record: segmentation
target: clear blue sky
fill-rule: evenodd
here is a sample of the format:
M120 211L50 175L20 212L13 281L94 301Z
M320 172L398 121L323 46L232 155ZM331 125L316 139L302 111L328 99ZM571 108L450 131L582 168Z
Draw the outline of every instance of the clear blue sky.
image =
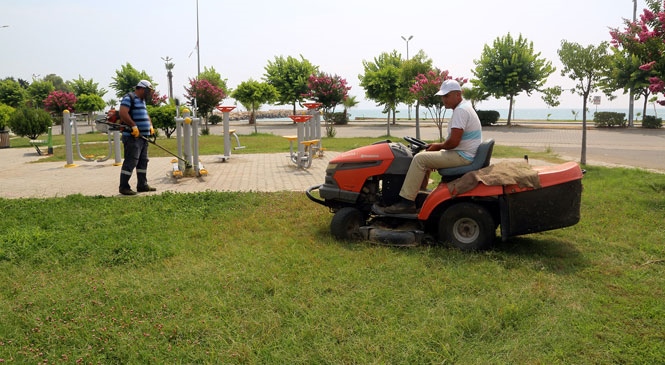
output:
M479 58L484 45L510 32L514 36L521 34L534 44L534 50L553 63L557 70L549 79L547 86L559 85L566 89L573 88L573 82L560 76L561 65L557 53L562 39L585 46L610 40L609 27L623 27L623 18L632 19L633 0L505 0L430 1L361 0L316 1L290 0L253 0L237 1L199 0L200 64L217 70L232 88L249 78L262 79L266 62L277 56L303 56L325 72L346 78L352 88L350 93L362 101L360 108L371 108L375 103L364 99L364 90L359 86L358 75L363 72L362 60L371 60L383 52L398 51L406 58L406 43L400 36L414 36L409 43L409 56L423 49L437 67L450 70L451 75L471 78L475 60ZM168 87L163 57L170 56L174 63L174 93L181 96L189 79L197 75L197 55L194 49L197 37L196 0L93 1L89 0L0 0L0 26L9 25L0 29L0 78L11 77L32 80L33 75L42 76L53 73L67 80L78 78L92 79L110 92L104 98L111 99L114 93L109 86L116 71L127 62L152 76L162 94L167 94ZM517 108L545 108L539 95L518 97ZM581 97L565 92L560 108L581 108ZM601 107L627 107L628 97L620 95L612 104L603 98ZM506 100L491 100L480 104L482 108L508 108ZM638 18L645 6L643 0L637 0Z

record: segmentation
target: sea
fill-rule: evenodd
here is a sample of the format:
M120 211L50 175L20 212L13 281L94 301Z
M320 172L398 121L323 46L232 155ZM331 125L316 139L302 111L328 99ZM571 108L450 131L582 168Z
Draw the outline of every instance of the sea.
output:
M576 120L582 121L582 108L576 109L569 108L533 109L526 108L522 109L517 108L513 110L512 120L565 120L567 121ZM382 113L382 109L360 109L352 108L347 111L350 113L350 120L357 118L387 118L387 113ZM587 120L592 120L594 113L603 111L624 113L628 118L628 108L622 109L602 108L589 108L587 114ZM409 118L409 112L407 108L398 108L396 118ZM420 119L428 119L432 117L426 109L420 107ZM502 120L506 120L508 116L508 109L491 109L498 111ZM639 120L641 117L637 113L641 113L641 108L635 108L635 118ZM647 108L647 114L654 115L654 108ZM415 108L411 108L411 118L415 120ZM450 117L452 111L446 111L445 118Z

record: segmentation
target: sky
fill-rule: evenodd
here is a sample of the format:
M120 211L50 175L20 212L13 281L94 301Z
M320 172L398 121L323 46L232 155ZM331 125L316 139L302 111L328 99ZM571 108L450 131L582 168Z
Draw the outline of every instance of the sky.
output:
M623 28L624 19L633 19L633 0L471 0L461 1L439 0L339 0L335 1L273 0L197 0L171 0L111 1L89 0L0 0L0 79L11 77L29 80L54 73L67 81L81 77L92 80L108 91L104 100L115 98L115 92L109 85L119 69L127 63L151 76L161 94L168 94L168 83L163 58L170 57L175 65L173 72L174 95L181 98L190 78L195 78L199 69L214 67L231 88L251 78L259 81L264 77L266 64L279 56L304 57L324 72L345 78L352 89L348 92L361 102L357 108L375 108L375 102L365 99L365 92L359 85L358 75L363 73L363 61L371 61L382 53L396 50L405 58L413 55L422 50L438 68L450 71L451 76L473 78L474 61L480 58L484 46L509 33L515 38L520 34L533 44L534 50L558 69L549 77L545 87L560 85L564 90L559 108L581 109L582 98L569 92L576 82L560 75L562 66L557 53L563 39L586 46L610 40L609 28ZM515 108L546 108L538 92L530 96L520 95L516 100ZM599 108L628 108L628 97L619 92L615 100L609 101L603 96ZM482 109L508 109L508 101L491 99L478 105ZM645 7L644 0L637 0L637 17ZM222 104L233 105L233 100L228 98ZM197 53L197 6L199 48ZM412 37L408 43L401 39Z

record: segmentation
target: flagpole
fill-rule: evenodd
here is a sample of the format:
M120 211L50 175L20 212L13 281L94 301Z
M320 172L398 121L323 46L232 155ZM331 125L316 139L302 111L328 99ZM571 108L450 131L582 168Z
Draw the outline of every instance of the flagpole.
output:
M199 33L199 17L198 4L198 0L196 0L196 7L197 27L197 40L196 44L197 52L197 79L200 74L200 52Z

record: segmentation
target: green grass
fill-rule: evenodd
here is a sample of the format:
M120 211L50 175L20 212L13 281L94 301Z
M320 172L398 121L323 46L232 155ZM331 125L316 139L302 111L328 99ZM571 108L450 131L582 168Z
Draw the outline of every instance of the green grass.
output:
M48 199L0 199L0 361L19 363L93 363L116 364L176 363L409 363L511 364L660 363L665 357L665 274L665 225L665 176L639 170L586 167L581 222L574 227L515 238L487 252L465 253L437 246L402 249L359 243L335 242L328 233L331 216L326 209L307 200L302 193L228 193L166 194L125 198L71 196Z

